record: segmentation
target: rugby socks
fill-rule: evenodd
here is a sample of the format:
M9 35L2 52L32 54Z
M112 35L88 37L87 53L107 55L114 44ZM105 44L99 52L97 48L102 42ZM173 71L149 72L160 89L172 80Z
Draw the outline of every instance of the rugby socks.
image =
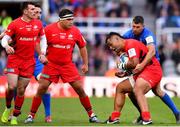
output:
M117 111L115 111L111 113L111 120L114 120L119 119L121 113Z
M179 111L176 106L173 102L172 99L168 96L169 95L165 93L165 95L161 98L166 105L171 109L174 114L175 115L179 113Z
M36 97L36 95L33 99L32 105L31 108L30 115L34 118L37 111L40 105L42 100L41 97Z
M14 90L14 103L17 95L17 86Z
M50 93L46 93L42 96L42 100L44 105L45 113L46 118L47 117L51 115L51 106L50 101L51 103L51 97Z
M13 113L14 114L12 115L17 117L21 112L20 111L24 101L24 96L20 97L21 96L16 96L15 104Z
M8 109L11 108L11 102L13 98L14 94L14 91L12 90L7 91L7 89L5 95L6 93L6 106Z
M87 112L89 117L91 117L91 116L93 113L91 104L88 96L80 98L79 98L81 103Z
M151 120L150 112L143 112L142 111L141 116L144 121L148 121Z

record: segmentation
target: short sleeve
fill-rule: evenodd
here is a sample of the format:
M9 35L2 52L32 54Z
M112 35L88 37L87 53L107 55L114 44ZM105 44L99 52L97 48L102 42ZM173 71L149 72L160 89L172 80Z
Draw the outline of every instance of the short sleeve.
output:
M6 34L10 36L11 38L15 33L15 25L16 27L15 22L11 22L8 26L6 32Z
M126 48L127 53L129 58L139 58L140 56L140 51L137 45L133 45L133 43L129 43L127 47Z
M76 35L77 36L75 42L76 40L76 44L77 44L79 48L81 48L85 46L86 46L86 41L80 32L79 30Z

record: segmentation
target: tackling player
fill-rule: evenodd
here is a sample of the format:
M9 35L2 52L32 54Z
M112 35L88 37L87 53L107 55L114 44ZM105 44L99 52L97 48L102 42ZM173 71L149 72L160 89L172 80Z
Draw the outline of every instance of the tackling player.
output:
M11 124L16 126L17 122L17 116L22 113L20 112L22 105L24 101L24 93L26 88L29 83L31 76L32 78L35 62L34 55L35 47L37 40L37 39L40 35L40 38L41 42L45 42L46 44L46 39L41 21L37 20L34 19L34 10L35 8L34 3L30 2L24 2L22 7L23 15L12 22L9 25L6 31L6 35L3 37L1 45L3 46L8 54L7 68L7 72L8 88L6 92L6 107L2 115L1 120L4 123L8 122L8 118L10 114L11 104L14 94L14 90L17 86L17 95L15 100L15 104L13 112L13 115L11 119ZM42 63L47 62L47 61L46 57L42 53L40 49L38 49L39 58ZM9 40L13 38L14 43L15 42L13 47L8 44Z
M157 84L161 81L162 75L162 70L158 60L154 57L153 57L149 64L146 66L144 68L140 73L133 75L133 79L129 78L119 83L116 88L116 92L114 106L114 110L109 118L106 122L107 123L118 123L119 121L120 113L124 105L125 101L125 94L128 93L134 92L136 98L140 108L141 113L142 123L140 123L144 125L151 124L152 122L148 106L147 100L145 96L146 93L153 88L158 86L160 84ZM127 63L120 63L119 68L122 69L131 71L135 68L137 64L142 62L147 54L148 50L146 46L140 42L136 40L132 39L125 39L117 33L113 32L112 32L107 35L106 42L107 46L112 50L118 55L119 55L124 52L128 54L129 60ZM117 71L116 76L121 77L127 76L128 75L124 72L118 72ZM157 76L152 76L155 75Z
M53 23L45 27L45 32L47 39L48 46L47 51L48 64L45 65L42 72L39 82L39 85L38 90L33 100L29 116L28 117L25 121L25 123L29 123L33 122L33 120L38 109L41 103L41 96L45 93L49 86L52 82L58 82L60 77L64 83L68 82L79 96L80 101L83 106L87 112L87 113L89 117L89 122L99 122L99 121L93 111L92 108L89 98L86 94L83 88L82 83L81 77L75 65L72 61L72 54L75 44L77 44L79 48L82 59L83 60L82 71L85 74L88 70L88 58L86 46L86 43L83 37L77 27L73 26L73 18L74 20L73 12L67 9L62 9L59 14L60 18L58 22Z
M132 28L123 35L124 38L127 39L135 39L141 42L148 47L148 52L145 58L141 63L137 64L136 68L134 69L134 73L138 73L142 71L146 65L148 65L153 57L156 56L157 59L160 60L157 48L156 39L153 33L145 27L144 26L144 20L142 16L135 16L133 19ZM158 90L160 89L156 87L152 89L153 93L157 96L170 108L174 115L176 119L176 123L180 123L180 113L178 109L171 99L168 94L161 90ZM135 105L140 112L139 107L133 94L132 92L129 96L134 105ZM136 123L141 122L141 117L139 117L136 121ZM160 87L160 85L157 86Z

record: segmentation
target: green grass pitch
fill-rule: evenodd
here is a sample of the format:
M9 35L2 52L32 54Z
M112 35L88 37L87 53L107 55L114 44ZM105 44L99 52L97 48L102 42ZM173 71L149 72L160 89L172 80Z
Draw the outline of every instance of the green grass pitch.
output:
M27 126L135 126L132 122L134 119L138 117L138 113L128 98L126 100L120 119L120 124L113 125L99 124L95 124L89 123L87 115L85 111L81 105L78 98L53 98L51 103L52 105L51 110L52 108L52 118L53 122L51 123L45 123L44 120L44 112L43 105L41 105L40 109L39 109L34 122L33 124L28 124ZM168 108L159 98L155 97L156 98L148 98L148 102L150 107L151 114L153 122L153 126L179 126L175 123L175 119L174 116L170 110ZM99 119L103 121L107 119L113 109L113 98L96 98L94 97L90 99L96 114L97 114ZM24 122L24 121L27 116L28 113L31 105L31 100L30 98L25 100L22 110L22 114L18 117L18 125L21 126L25 126L27 125L22 123ZM0 98L0 114L1 116L5 106L5 100L4 98ZM173 100L177 106L179 109L180 107L180 98L173 98ZM4 124L0 122L0 126L7 126L11 124L7 123L9 124Z

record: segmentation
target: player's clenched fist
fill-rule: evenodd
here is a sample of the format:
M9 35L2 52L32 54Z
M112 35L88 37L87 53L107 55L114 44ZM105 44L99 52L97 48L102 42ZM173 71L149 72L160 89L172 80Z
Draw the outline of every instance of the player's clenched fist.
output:
M41 63L46 64L48 63L48 61L45 55L41 54L42 55L39 55L38 59L39 59Z
M13 47L12 47L8 45L5 47L5 49L8 55L9 54L14 54L15 51L14 51Z
M81 68L82 71L85 75L88 71L88 65L84 64L83 64Z

